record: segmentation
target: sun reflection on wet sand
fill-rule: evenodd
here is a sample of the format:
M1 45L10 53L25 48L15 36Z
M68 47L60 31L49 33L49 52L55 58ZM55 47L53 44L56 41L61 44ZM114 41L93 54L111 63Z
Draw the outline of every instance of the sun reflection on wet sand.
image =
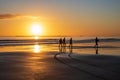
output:
M41 52L41 46L37 44L35 45L34 46L33 52L37 53Z
M37 36L35 36L34 39L37 40L40 38Z

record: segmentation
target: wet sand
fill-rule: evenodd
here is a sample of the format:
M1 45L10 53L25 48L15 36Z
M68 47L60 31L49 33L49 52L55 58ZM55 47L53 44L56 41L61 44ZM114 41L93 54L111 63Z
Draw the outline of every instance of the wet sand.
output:
M0 53L0 80L120 80L120 75L119 77L120 71L120 57L118 56L96 55L73 55L75 54L68 55L68 53L64 54L65 53L53 52L42 52L38 53L22 52L6 52L4 53Z

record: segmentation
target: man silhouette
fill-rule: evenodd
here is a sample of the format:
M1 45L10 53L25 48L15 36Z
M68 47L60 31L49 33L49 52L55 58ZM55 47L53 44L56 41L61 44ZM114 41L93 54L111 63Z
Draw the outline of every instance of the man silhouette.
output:
M62 45L63 49L64 54L66 51L66 40L64 36L62 43L63 43L63 47Z
M98 41L99 41L97 37L96 36L95 43L95 48L98 48Z
M69 45L70 43L69 47L72 48L72 38L70 38L70 42Z
M66 40L64 36L63 41L63 47L66 47Z
M60 38L59 41L59 47L62 47L62 38Z

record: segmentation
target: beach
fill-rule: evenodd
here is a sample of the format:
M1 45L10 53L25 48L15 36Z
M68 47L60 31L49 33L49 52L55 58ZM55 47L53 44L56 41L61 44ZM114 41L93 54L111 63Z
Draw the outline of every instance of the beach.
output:
M94 55L73 55L75 54L68 55L68 53L50 52L41 52L36 54L31 52L3 52L5 53L0 53L0 80L120 80L119 74L120 72L120 57L116 56Z
M120 0L0 0L0 80L120 80Z
M70 49L69 44L69 38L66 39L66 47L61 47L61 49L58 45L58 37L46 38L45 39L41 38L37 40L32 39L34 38L24 37L14 37L10 38L1 38L0 43L0 80L120 80L120 75L119 77L120 69L120 48L119 37L118 39L114 38L101 38L100 41L98 48L94 48L94 39L92 38L73 38L73 45Z

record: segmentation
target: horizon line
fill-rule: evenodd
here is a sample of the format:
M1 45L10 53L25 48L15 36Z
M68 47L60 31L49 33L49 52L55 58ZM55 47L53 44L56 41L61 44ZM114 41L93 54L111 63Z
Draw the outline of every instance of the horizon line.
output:
M81 36L83 35L78 36L74 36L66 35L54 35L50 36L46 35L47 36L37 36L40 37L120 37L120 36L113 36L115 35L107 36ZM34 35L22 36L24 35L20 35L18 36L0 36L1 37L36 37Z

